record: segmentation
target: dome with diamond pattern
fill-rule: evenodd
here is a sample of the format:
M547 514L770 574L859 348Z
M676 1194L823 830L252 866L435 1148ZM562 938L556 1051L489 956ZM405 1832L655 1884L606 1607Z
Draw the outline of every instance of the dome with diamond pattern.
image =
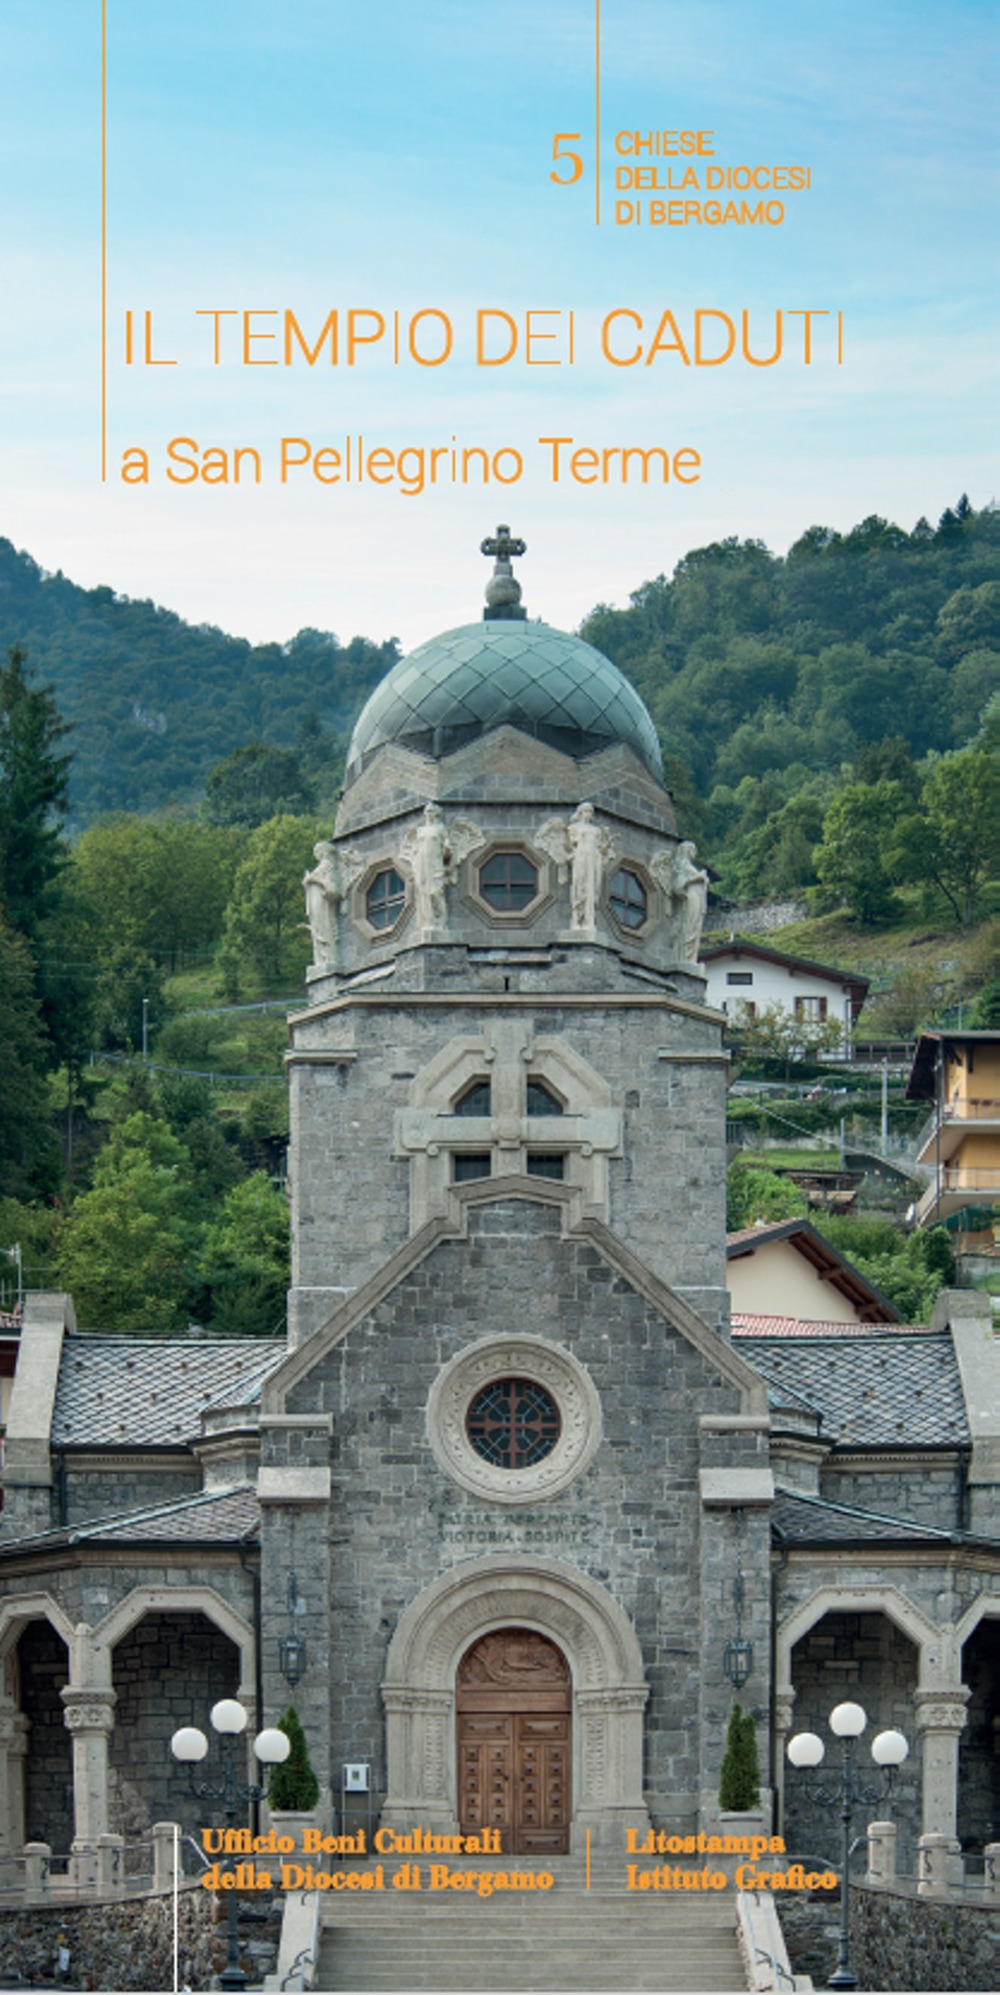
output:
M582 640L540 622L488 619L477 625L462 626L431 639L403 658L373 692L354 727L345 780L352 783L377 750L392 740L438 760L497 727L508 724L579 760L616 743L626 743L655 778L662 781L662 761L654 726L640 696L612 662Z

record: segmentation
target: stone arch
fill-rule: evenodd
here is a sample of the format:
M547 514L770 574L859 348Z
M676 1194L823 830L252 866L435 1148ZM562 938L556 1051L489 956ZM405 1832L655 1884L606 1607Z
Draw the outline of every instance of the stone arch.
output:
M7 1657L30 1620L46 1619L65 1643L72 1658L75 1629L70 1619L52 1596L43 1591L5 1599L0 1607L0 1662Z
M775 1696L790 1708L794 1695L791 1660L794 1647L827 1613L883 1613L916 1647L919 1659L919 1682L922 1689L947 1685L952 1659L951 1631L932 1622L895 1587L877 1582L866 1585L820 1587L777 1627L776 1635L775 1674Z
M202 1614L233 1642L240 1654L240 1685L236 1694L254 1716L255 1651L254 1634L251 1625L211 1588L202 1586L177 1587L148 1585L132 1590L94 1629L91 1638L94 1680L110 1685L114 1648L140 1620L153 1613L172 1615L189 1613Z
M422 1821L450 1833L456 1831L455 1680L458 1664L469 1645L492 1630L513 1625L531 1628L555 1642L567 1657L572 1675L574 1716L573 1847L579 1847L585 1827L600 1841L623 1847L623 1829L649 1827L642 1791L642 1717L648 1694L637 1635L620 1607L602 1585L561 1562L527 1555L515 1559L499 1554L461 1566L435 1580L404 1612L389 1647L383 1693L387 1719L387 1797L382 1819L393 1826Z
M72 1678L79 1652L79 1638L70 1619L50 1594L40 1590L6 1599L0 1606L0 1853L19 1852L24 1843L27 1787L32 1740L28 1714L24 1708L24 1691L17 1645L33 1623L41 1622L66 1647L66 1675ZM60 1724L55 1734L57 1746L65 1749L64 1787L69 1776L70 1743ZM71 1831L64 1828L57 1833L60 1843L67 1848Z
M979 1849L994 1838L1000 1803L1000 1594L982 1594L971 1604L957 1624L955 1631L962 1683L968 1694L966 1722L959 1735L956 1833L963 1847Z

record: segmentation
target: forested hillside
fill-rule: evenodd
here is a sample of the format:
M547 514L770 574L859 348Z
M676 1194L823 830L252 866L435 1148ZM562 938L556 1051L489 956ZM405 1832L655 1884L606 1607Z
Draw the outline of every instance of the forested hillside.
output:
M82 1323L126 1331L275 1329L287 1280L288 1213L280 1176L288 1125L280 1012L242 1007L299 996L309 952L301 887L317 838L330 834L338 768L355 711L397 655L397 646L303 631L288 644L256 647L101 588L86 592L0 541L0 1310L18 1293L11 1255L31 1286L72 1286ZM776 891L807 899L813 918L788 938L792 949L870 976L869 1031L907 1036L960 1006L966 1025L1000 1027L1000 514L962 503L909 534L872 519L845 536L813 528L781 559L756 542L728 542L689 553L672 575L643 585L627 610L595 609L583 630L634 679L658 722L681 826L698 838L719 894L739 902ZM908 1310L925 1312L945 1264L900 1240L906 1265L877 1279ZM742 1065L790 1064L810 1049L765 1014L740 1028Z
M965 497L933 527L921 520L910 534L874 516L844 535L813 526L779 559L757 541L727 541L691 552L675 570L636 590L627 611L598 607L583 625L583 635L617 662L636 684L657 723L677 800L735 899L782 892L817 880L812 858L833 793L847 773L870 788L885 780L919 791L913 764L928 755L963 748L978 738L988 703L1000 687L1000 511L975 512Z
M844 535L813 526L780 558L756 541L727 541L688 553L671 576L644 583L624 611L597 607L582 632L634 680L657 722L679 803L710 856L718 858L795 796L805 796L805 822L814 828L826 778L887 737L900 737L913 758L962 746L976 736L985 703L1000 683L1000 512L972 510L964 498L933 527L923 520L910 533L874 517ZM253 646L209 626L193 627L165 608L115 595L111 587L84 590L0 540L0 656L15 642L26 650L35 683L51 684L61 715L72 725L71 822L78 827L109 810L145 811L198 801L212 765L250 741L291 747L320 722L335 761L363 699L399 654L397 644L355 637L346 646L327 633L304 629L284 644Z
M62 717L72 726L71 822L78 826L109 810L147 811L198 800L212 765L251 740L290 746L317 720L341 742L366 695L400 655L393 640L379 645L360 637L343 646L331 634L303 629L286 644L251 645L210 626L193 626L155 604L116 595L110 586L84 591L61 574L46 575L31 557L0 538L0 657L15 643L25 649L36 682L52 685Z

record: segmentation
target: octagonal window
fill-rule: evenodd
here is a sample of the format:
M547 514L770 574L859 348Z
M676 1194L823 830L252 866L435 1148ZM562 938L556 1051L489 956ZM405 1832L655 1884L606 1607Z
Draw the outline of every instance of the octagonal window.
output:
M648 894L643 882L636 873L626 868L621 868L614 873L609 883L608 896L610 909L620 924L625 928L636 929L642 926L646 919L648 910Z
M524 853L516 850L494 852L479 869L479 886L481 894L491 907L501 912L516 912L527 907L538 896L539 870Z
M365 908L367 918L373 927L382 930L390 929L398 921L404 910L406 902L406 885L401 875L394 868L386 868L378 873L371 882L366 893Z

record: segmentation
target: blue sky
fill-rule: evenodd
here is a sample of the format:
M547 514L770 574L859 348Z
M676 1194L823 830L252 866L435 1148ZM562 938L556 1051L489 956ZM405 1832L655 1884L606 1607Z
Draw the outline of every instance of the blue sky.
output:
M109 479L100 483L100 0L1 0L3 367L0 383L0 531L50 567L257 638L286 638L304 624L411 642L480 613L479 538L503 517L530 542L523 576L529 611L571 627L597 599L617 601L695 546L728 534L757 535L779 551L814 521L845 527L874 510L909 525L968 491L977 506L1000 494L995 455L998 200L995 122L1000 15L994 0L834 0L822 9L772 0L602 0L603 226L593 225L594 0L509 0L501 10L454 0L354 5L336 0L108 0ZM788 197L780 228L614 227L614 132L665 128L712 129L717 163L811 166L812 191ZM378 353L354 370L210 367L203 309L291 310L317 328L331 307L446 311L456 329L455 355L443 368L394 367ZM845 312L845 365L609 368L596 349L602 315L626 306L650 329L668 306L686 329L696 308L749 313L762 342L779 308ZM521 449L525 475L509 489L441 486L421 494L276 479L279 438L302 435L320 449L357 434L389 450L458 443ZM558 433L587 446L697 447L702 479L688 488L553 485L537 438ZM470 335L477 308L576 311L575 367L476 369ZM181 434L220 448L257 447L264 471L260 486L170 486L164 475L166 442ZM178 367L125 369L122 330L127 307L153 311L157 345ZM554 132L579 131L586 172L578 187L558 190L548 180ZM123 486L120 455L130 445L150 451L150 485Z

